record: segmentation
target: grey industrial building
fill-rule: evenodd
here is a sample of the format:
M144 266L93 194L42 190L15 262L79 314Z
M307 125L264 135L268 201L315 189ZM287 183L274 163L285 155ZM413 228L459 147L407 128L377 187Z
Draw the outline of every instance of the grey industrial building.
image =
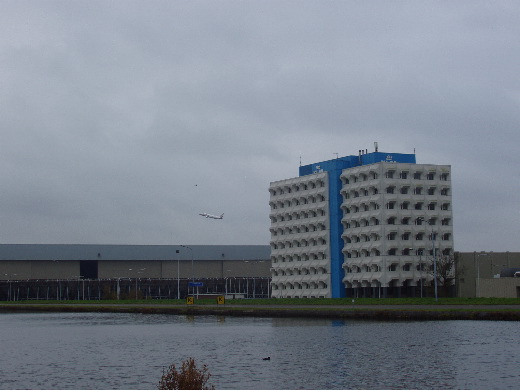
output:
M106 298L108 294L121 296L122 291L132 296L151 298L181 298L191 293L206 294L222 294L245 297L268 297L270 293L270 247L265 245L82 245L34 244L1 244L0 249L0 300L35 299L84 299Z
M520 298L520 252L461 252L457 254L457 269L455 282L457 289L457 295L460 297Z

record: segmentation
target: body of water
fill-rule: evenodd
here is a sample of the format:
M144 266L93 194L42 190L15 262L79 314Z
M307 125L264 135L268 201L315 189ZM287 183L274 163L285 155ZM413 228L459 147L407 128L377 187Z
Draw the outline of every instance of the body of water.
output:
M155 389L165 368L171 364L179 366L187 357L193 357L199 365L206 364L216 389L423 389L517 389L520 385L519 322L457 321L429 322L383 322L300 319L237 318L231 317L88 313L27 313L23 314L0 314L0 389Z

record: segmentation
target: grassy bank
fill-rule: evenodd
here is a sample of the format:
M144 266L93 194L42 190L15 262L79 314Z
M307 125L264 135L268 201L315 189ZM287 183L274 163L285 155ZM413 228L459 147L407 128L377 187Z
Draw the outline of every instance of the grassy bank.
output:
M402 305L425 305L438 306L461 305L519 305L520 309L520 298L439 298L437 302L434 298L389 298L385 299L369 298L361 298L357 299L347 298L334 298L330 299L324 298L313 299L283 298L277 298L275 299L227 299L225 305L266 305L275 307L282 305L306 305L334 306L379 305L397 306ZM0 302L2 304L54 304L69 304L80 305L84 304L93 305L111 305L115 304L122 305L127 304L166 305L186 305L185 300L130 300L102 300L98 301L94 300L87 301L83 300L57 301L58 300L18 301ZM195 305L212 305L216 304L216 299L195 299Z
M285 318L317 318L388 321L405 320L505 320L520 321L520 299L491 299L487 298L469 299L441 299L437 302L431 298L402 299L327 299L251 299L229 300L224 304L217 305L214 299L195 300L195 305L189 305L183 300L134 300L90 301L30 301L0 302L0 312L100 312L186 315L191 316L201 315Z

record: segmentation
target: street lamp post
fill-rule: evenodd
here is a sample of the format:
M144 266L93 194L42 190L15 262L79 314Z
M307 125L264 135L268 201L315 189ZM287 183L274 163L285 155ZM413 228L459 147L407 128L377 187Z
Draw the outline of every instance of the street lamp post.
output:
M423 273L422 254L419 254L419 259L420 283L420 295L422 299L423 297ZM421 251L420 253L422 253Z
M433 227L432 230L432 240L433 246L434 266L434 283L435 299L436 303L438 300L438 293L437 274L437 259L435 243L436 235L433 230Z
M415 283L416 283L415 276L416 276L415 271L417 267L414 260L411 262L412 266L412 282ZM411 254L414 249L413 247L409 247L407 248L403 248L403 250L402 254L405 255L411 256ZM413 296L415 297L416 290L416 286L415 284L413 292ZM408 289L407 294L410 292Z
M488 253L482 252L478 254L476 254L477 272L476 295L477 298L480 297L480 261L479 257L482 256L488 256Z
M191 258L192 277L192 288L193 288L192 292L194 292L194 285L193 287L194 279L194 264L193 249L190 247L185 245L181 245L181 247L185 248L190 250Z
M178 250L176 250L177 258L177 299L180 299L180 258L179 260L180 254L179 256L180 251Z
M135 285L135 298L137 301L138 297L138 274L142 273L142 271L146 270L146 268L142 268L138 270L136 270ZM132 271L134 269L129 269L129 271Z
M436 234L433 229L433 225L431 229L432 247L433 252L434 280L434 287L435 301L438 302L438 293L437 274L437 261L436 248L435 244ZM417 221L421 220L426 222L425 218L423 217L418 217ZM429 221L428 223L431 225Z

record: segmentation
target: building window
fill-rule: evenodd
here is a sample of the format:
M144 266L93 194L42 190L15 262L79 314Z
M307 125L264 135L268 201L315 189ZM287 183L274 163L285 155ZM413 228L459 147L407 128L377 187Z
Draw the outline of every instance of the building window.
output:
M409 190L409 187L403 187L400 189L400 193L403 194L408 194Z
M386 205L386 208L389 209L394 209L395 207L395 203L397 202L392 201L390 203L389 201Z
M386 193L391 194L393 194L395 189L395 187L391 186L389 187L387 187L386 192Z
M421 202L417 202L419 203L416 203L414 207L416 211L417 210L422 210L423 206L423 203Z
M407 179L408 175L408 172L406 171L402 171L400 174L400 178L403 179Z
M445 181L449 180L448 179L448 173L442 173L440 176L440 180Z
M408 210L409 208L409 202L402 202L401 205L401 209L404 210Z
M430 187L428 190L428 195L435 195L436 188L434 187Z
M427 175L427 180L434 180L435 178L435 172L429 172Z
M417 180L421 180L422 174L421 172L415 172L413 176L414 179Z
M394 177L394 173L396 172L393 171L387 171L385 176L387 177L385 178L392 178Z
M416 187L414 190L414 194L417 195L421 195L422 193L422 187Z

